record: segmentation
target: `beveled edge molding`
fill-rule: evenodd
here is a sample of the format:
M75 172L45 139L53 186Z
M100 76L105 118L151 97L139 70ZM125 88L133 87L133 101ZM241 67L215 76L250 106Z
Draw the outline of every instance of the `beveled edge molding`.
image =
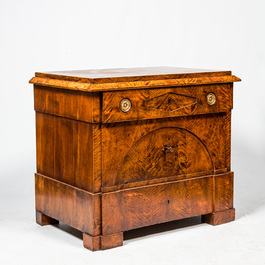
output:
M156 80L146 81L138 81L124 82L102 83L97 84L76 82L63 80L45 78L39 77L35 77L31 78L29 82L36 85L53 87L67 89L72 90L76 90L88 92L113 91L118 90L124 90L143 89L148 88L171 87L180 86L199 85L208 84L225 83L229 83L241 81L241 79L235 76L231 75L232 76L223 76L207 77L193 78L171 79Z
M71 90L90 91L91 84L89 83L83 83L70 81L53 79L37 77L34 77L29 80L29 83L31 83L35 85L52 87L59 88L67 89Z

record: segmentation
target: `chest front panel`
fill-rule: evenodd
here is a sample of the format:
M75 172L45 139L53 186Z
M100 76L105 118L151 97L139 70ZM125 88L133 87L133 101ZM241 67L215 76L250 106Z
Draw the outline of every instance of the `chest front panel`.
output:
M198 172L218 170L226 168L226 151L225 147L226 137L225 114L210 114L210 115L186 117L182 117L166 119L110 124L104 124L102 127L102 186L105 187L158 178L181 175Z

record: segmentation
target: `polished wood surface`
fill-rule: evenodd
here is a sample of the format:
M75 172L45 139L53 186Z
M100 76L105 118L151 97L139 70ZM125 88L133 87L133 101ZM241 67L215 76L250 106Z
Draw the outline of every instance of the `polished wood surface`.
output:
M84 233L83 234L83 244L85 248L87 248L92 251L103 250L121 246L123 245L123 232L120 232L116 233L103 236L105 235L103 235L94 237L88 234Z
M202 221L208 223L212 225L219 225L221 224L230 222L235 220L235 210L234 208L219 212L214 212L206 215L202 215Z
M159 89L132 91L127 91L107 92L103 93L103 114L102 118L104 123L109 123L113 122L126 121L139 120L155 118L162 118L194 115L212 113L226 112L232 109L232 90L230 84L223 84L221 85L215 85L174 88ZM123 98L129 98L132 104L132 109L127 113L122 112L120 109L120 103ZM207 94L211 93L215 93L217 99L216 104L211 106L206 102Z
M131 183L136 176L130 178L130 169L138 170L138 174L142 175L143 180L148 178L148 176L155 177L155 172L169 171L162 167L161 160L170 164L170 159L177 158L176 153L168 151L163 153L163 147L166 145L175 144L179 141L177 136L161 138L160 142L156 143L156 139L160 137L161 128L167 128L170 130L182 132L183 136L179 139L185 144L186 152L179 154L184 159L182 169L187 173L193 173L196 167L200 171L204 170L205 166L209 168L209 162L207 162L207 152L213 163L210 169L222 169L226 168L226 147L225 114L208 114L210 115L181 117L168 119L146 120L134 122L102 124L102 187ZM136 161L138 157L137 151L139 154L139 159L150 155L149 160L160 154L160 160L153 160L155 162L149 167L140 161ZM122 174L127 177L123 179L117 176L117 172L126 170L127 167L128 174ZM196 154L198 147L198 152L204 153L204 160L201 160L199 153ZM160 143L160 150L153 150L155 145ZM134 163L130 163L127 158L136 155L133 159ZM191 154L195 154L193 161L187 159L192 157ZM149 144L150 135L155 138ZM175 167L175 173L177 169L173 164L171 173ZM145 168L145 173L140 171ZM204 165L205 160L208 164ZM139 151L142 145L143 149ZM185 174L180 171L179 174Z
M123 245L123 231L184 218L201 215L204 222L215 225L233 221L235 217L233 198L234 175L231 171L231 113L233 106L233 82L241 81L229 71L219 71L164 67L147 68L92 70L38 73L29 81L34 84L34 106L36 113L36 134L37 172L35 176L36 210L36 222L41 225L63 222L83 232L83 242L85 247L93 251L116 247ZM121 110L122 99L130 100L132 108L126 113ZM217 101L211 106L207 100L208 93L214 93Z
M91 83L84 83L69 81L36 77L35 77L30 80L30 83L41 86L46 86L65 89L81 91L90 92L111 91L122 90L130 90L150 88L155 88L183 86L197 85L210 84L229 83L236 82L241 80L235 76L216 76L212 77L206 77L175 79L158 80L148 81L137 81L127 82L105 83L101 83L97 84Z
M96 251L101 249L101 237L99 236L92 236L86 233L83 233L83 246L88 249L92 251Z
M213 198L212 189L213 181L212 177L201 177L199 178L165 183L140 187L131 189L105 193L102 196L102 231L103 235L114 233L120 231L124 231L155 224L209 213L213 211Z
M227 112L224 117L224 124L225 142L225 162L226 168L227 168L229 172L231 168L231 110Z
M30 82L36 85L53 87L91 92L102 91L136 89L162 87L182 86L206 84L227 83L239 81L241 79L231 75L231 71L223 71L205 70L170 67L151 67L149 68L110 69L100 70L58 71L60 72L53 72L41 73L37 72Z
M100 125L81 122L74 120L36 112L36 135L37 145L36 149L37 153L37 172L41 174L55 179L88 191L99 192L101 187L101 134Z
M214 169L214 166L211 155L204 144L191 132L179 127L163 127L156 130L151 131L136 142L127 153L119 166L115 181L115 184L120 184L158 178L160 177L173 176L204 171L209 171ZM198 157L201 159L193 159Z
M223 209L228 209L233 208L233 182L234 184L233 178L234 180L233 172L230 172L226 174L216 175L214 177L215 186L214 207L214 211L217 212L225 210Z
M79 189L75 187L39 174L35 174L35 188L36 200L35 202L37 211L57 220L61 221L81 231L95 236L101 234L101 195L96 193L92 193Z
M96 93L90 94L92 93L77 92L68 90L58 89L42 86L35 86L34 91L34 108L36 112L46 113L54 115L87 122L92 123L96 123L101 121L100 94Z
M191 78L195 77L214 76L222 76L231 75L231 71L220 71L205 69L184 68L176 67L161 66L159 67L147 67L125 68L102 69L84 70L76 70L44 72L36 72L36 77L41 77L52 78L60 80L64 80L84 82L97 83L108 83L126 81L138 81L168 79Z

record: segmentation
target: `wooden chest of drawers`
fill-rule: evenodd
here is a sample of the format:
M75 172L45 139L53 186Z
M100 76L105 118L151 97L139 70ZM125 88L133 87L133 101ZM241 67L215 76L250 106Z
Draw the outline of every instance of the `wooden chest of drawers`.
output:
M36 219L38 224L45 225L61 221L83 232L84 246L92 250L106 249L122 245L124 231L169 221L201 215L203 220L214 225L225 223L234 220L235 212L233 205L233 174L230 170L231 130L231 112L233 105L233 82L241 80L227 71L216 71L167 67L119 69L37 73L30 81L34 86L34 105L36 113L37 168L35 176L36 194Z

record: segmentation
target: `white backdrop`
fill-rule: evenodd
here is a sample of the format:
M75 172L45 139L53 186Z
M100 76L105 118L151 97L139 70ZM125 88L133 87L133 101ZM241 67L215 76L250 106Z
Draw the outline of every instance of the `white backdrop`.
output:
M265 109L264 105L265 89L265 2L261 0L224 0L220 1L208 0L188 0L178 1L160 0L108 1L98 0L74 1L0 0L0 87L1 91L0 120L0 264L64 264L93 262L98 265L104 261L113 264L157 263L162 264L190 263L205 264L264 264L265 256L264 221L265 213L265 174L263 168L265 161ZM35 171L35 121L33 107L33 88L27 81L38 71L149 66L163 66L161 65L223 70L229 70L242 79L242 83L235 83L232 134L232 168L235 173L235 206L237 213L237 221L216 228L202 223L196 226L182 227L180 221L171 231L162 225L159 233L144 231L147 235L124 241L124 247L95 253L83 249L79 233L69 228L41 227L34 224L34 188L33 175Z

